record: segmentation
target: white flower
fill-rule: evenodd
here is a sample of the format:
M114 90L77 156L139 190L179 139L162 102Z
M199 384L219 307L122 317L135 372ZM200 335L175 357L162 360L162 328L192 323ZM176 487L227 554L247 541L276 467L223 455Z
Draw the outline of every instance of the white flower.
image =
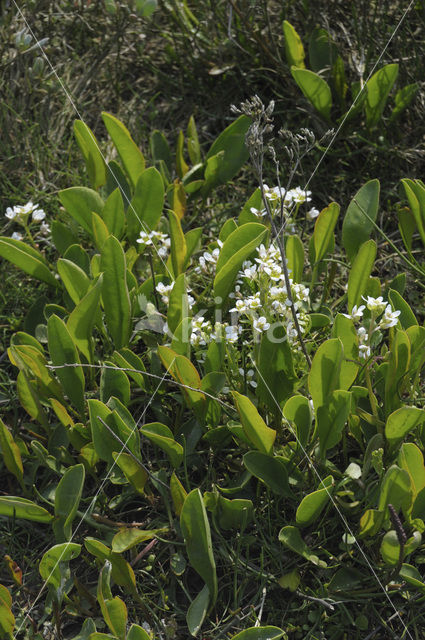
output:
M146 246L152 245L152 241L149 234L144 231L140 231L139 238L137 238L136 242L142 244L144 244Z
M304 190L300 187L296 187L288 192L288 196L292 197L292 201L298 204L311 201L311 191L306 191Z
M296 297L297 297L299 301L308 302L309 298L309 288L305 287L302 283L296 283L292 285L292 289L295 296Z
M261 305L260 297L260 293L259 292L252 296L248 297L244 302L247 307L254 310L259 308Z
M266 209L260 210L258 210L253 207L251 207L250 210L255 216L260 217L264 217L267 213Z
M382 296L375 298L369 296L368 295L366 299L363 295L362 299L366 301L366 305L369 310L376 313L377 314L379 314L383 312L385 308L387 303L384 301Z
M253 320L253 326L254 330L258 332L262 332L266 331L270 328L270 324L268 323L266 318L263 316Z
M371 350L370 346L365 344L361 344L360 346L359 344L359 357L365 359L369 358L371 354Z
M238 341L239 335L241 332L242 328L237 325L231 325L225 327L225 337L226 341L232 344L236 343Z
M247 311L248 309L247 305L245 300L237 300L235 304L235 307L231 309L230 310L231 314L233 312L243 313Z
M9 219L11 220L15 218L17 214L14 209L13 209L10 207L8 207L6 211L6 212L5 216Z
M279 264L270 262L270 263L265 266L264 267L264 271L270 276L271 280L278 281L282 278L282 270Z
M42 235L46 235L50 234L51 230L49 224L43 221L42 220L40 227L40 232Z
M32 217L33 221L38 222L40 222L45 219L46 215L44 211L45 210L39 209L32 211Z
M313 207L308 211L306 215L308 220L312 220L318 217L319 213L320 213L318 209Z
M22 234L18 232L13 232L11 238L17 240L22 240L23 238Z
M360 305L362 306L358 307L355 304L352 309L351 314L341 314L344 316L348 318L353 320L353 321L361 319L363 315L363 310L365 309L365 305Z
M388 329L398 324L398 317L401 313L401 310L393 311L391 305L387 305L387 306L379 324L380 329Z
M166 285L162 282L158 282L156 286L156 290L161 296L162 301L166 304L170 303L169 302L169 295L172 290L174 286L174 284Z
M362 326L358 328L357 333L360 343L364 343L367 342L368 338L368 334L366 329Z

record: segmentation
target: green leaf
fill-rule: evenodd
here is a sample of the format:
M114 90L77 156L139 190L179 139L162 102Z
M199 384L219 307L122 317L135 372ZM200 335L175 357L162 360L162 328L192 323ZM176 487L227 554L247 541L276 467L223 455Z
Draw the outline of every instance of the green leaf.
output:
M186 285L185 274L181 273L176 279L169 297L169 301L167 315L167 324L171 332L174 333L181 322L190 315L187 293L186 292Z
M136 624L132 624L129 630L127 635L126 640L151 640L151 636L140 626Z
M125 372L120 370L119 368L115 368L113 363L109 361L105 361L105 366L102 370L100 384L100 398L102 402L107 403L112 396L119 399L126 407L129 403L130 399L130 383Z
M354 305L360 305L362 298L366 293L366 289L375 260L377 247L375 241L369 240L362 244L353 262L348 279L348 287L347 291L348 299L348 309L350 313Z
M20 450L8 428L0 418L0 446L2 458L5 465L9 472L13 474L17 479L22 488L25 489L23 478L23 465Z
M189 168L184 158L184 133L180 130L178 134L176 148L176 170L178 176L181 180L185 175L188 172Z
M45 581L56 590L60 590L63 577L63 565L69 563L69 561L78 557L81 551L81 546L82 545L70 542L66 542L51 547L43 556L39 565L39 571L42 578Z
M250 473L260 480L275 493L282 496L294 497L289 486L288 476L286 468L286 460L278 456L274 456L255 451L250 451L243 456L243 461L246 468Z
M280 413L280 408L293 392L297 380L295 373L292 356L292 351L287 339L285 328L280 323L273 327L273 331L272 336L270 331L263 333L261 340L258 356L258 384L256 392L258 399L266 404L273 413Z
M231 640L277 640L284 637L285 633L282 629L272 626L266 626L262 627L252 627L245 630L233 636Z
M91 283L90 279L82 268L70 260L60 258L57 263L57 270L66 289L73 302L77 305L87 292Z
M53 365L59 367L55 372L61 383L70 401L76 408L80 414L84 414L84 393L85 381L83 371L80 366L62 367L65 364L72 364L79 365L80 361L76 347L66 326L62 320L56 315L52 315L48 321L48 343L51 360Z
M55 519L53 523L53 529L55 537L58 542L64 542L69 541L72 537L72 530L71 526L78 509L84 484L85 472L83 464L78 464L74 466L69 467L61 479L56 489L55 496Z
M194 489L187 495L182 508L180 516L180 524L183 536L185 541L186 549L191 565L203 579L209 590L210 596L210 606L213 606L217 597L217 584L216 567L212 547L210 528L203 500L199 489Z
M170 489L171 495L173 502L174 510L177 516L180 516L183 505L185 500L187 496L187 493L182 484L176 474L174 470L170 479Z
M144 494L144 488L148 478L148 474L141 465L137 463L131 455L123 452L119 453L113 452L112 457L115 462L124 474L126 478L137 492L142 495Z
M406 373L409 369L410 359L410 342L406 332L401 330L396 330L392 341L390 355L388 359L388 364L385 377L385 407L387 415L398 408L402 405L402 400L403 382L407 383Z
M280 530L278 538L280 542L297 554L300 555L317 566L322 567L320 568L326 567L326 563L313 554L302 539L298 528L291 526L285 526Z
M169 211L170 236L171 242L170 252L171 256L171 262L175 278L184 271L185 260L186 260L187 249L185 237L182 229L180 221L177 215L174 211Z
M11 610L12 603L12 599L8 590L4 585L0 585L0 637L5 638L13 638L13 632L15 625L15 618Z
M286 241L285 247L288 267L289 271L290 271L293 282L300 283L302 280L304 265L304 246L299 236L295 235L288 235Z
M201 152L199 142L197 130L193 114L191 115L188 122L187 131L187 146L188 152L192 165L198 164L202 162Z
M390 122L394 122L400 115L409 105L413 99L416 95L419 89L418 83L412 83L398 90L395 96L395 105L391 113Z
M169 172L172 171L172 159L169 145L164 135L158 130L154 130L150 136L150 149L152 158L155 165L159 164L161 160L164 162L166 167Z
M102 118L109 134L117 150L126 172L134 188L135 188L138 180L145 168L145 159L141 151L132 139L128 129L116 118L107 112L102 112Z
M283 408L283 414L285 418L295 426L297 444L304 450L309 440L309 436L312 424L312 411L308 400L306 397L299 395L294 395L286 402Z
M206 156L206 161L223 151L223 156L220 157L219 167L216 174L214 186L218 184L225 184L233 178L247 160L250 155L245 145L245 136L251 123L251 119L244 115L241 115L220 134L213 143Z
M222 299L222 303L226 302L238 272L244 260L248 258L254 250L264 239L267 233L267 229L264 225L257 223L247 223L240 227L230 234L224 243L219 256L216 267L216 275L214 281L214 297Z
M332 241L334 237L334 229L339 215L340 209L339 205L333 201L329 206L322 210L316 220L313 235L314 258L314 262L318 262L324 258L332 245Z
M343 349L342 342L338 338L328 340L321 344L314 357L308 378L308 386L310 394L312 398L316 412L320 406L326 405L329 398L333 391L340 388L340 374L343 357Z
M297 68L292 65L291 70L292 76L304 95L310 102L313 106L326 121L330 122L330 115L332 104L332 97L330 88L327 82L317 74L310 70Z
M4 236L0 236L0 257L4 258L19 268L26 273L52 286L57 287L57 281L47 265L45 260L41 253L26 244L25 242Z
M327 396L326 405L319 406L317 409L317 417L316 432L319 439L321 456L325 457L326 451L336 445L341 440L343 431L349 415L351 407L351 393L343 390L338 390Z
M86 294L80 301L70 315L66 325L70 335L76 346L85 357L89 363L93 363L93 328L96 322L100 323L100 299L103 281L102 273L93 284Z
M95 399L88 400L91 431L95 450L100 459L104 460L112 464L113 460L112 454L117 451L121 451L122 445L112 436L107 428L102 423L99 418L104 421L136 457L140 455L139 436L137 429L133 430L122 420L116 411L112 411L103 403Z
M13 518L17 518L27 520L43 523L47 523L52 521L53 517L48 511L30 500L13 496L0 496L0 515Z
M175 468L179 467L183 460L184 454L183 447L175 441L173 434L169 428L165 425L157 422L146 424L140 428L140 433L147 438L166 453L169 458L172 465Z
M407 472L396 465L391 465L387 471L382 481L379 497L378 506L379 511L386 511L386 520L390 519L389 518L387 506L391 504L397 512L401 508L406 511L411 501L411 492L410 479Z
M110 234L120 239L123 234L125 225L125 221L124 204L120 189L118 187L107 197L102 214L102 218Z
M391 446L395 446L398 442L402 440L404 436L419 425L425 423L425 411L419 408L406 406L398 409L389 415L385 427L385 437Z
M92 213L92 235L94 240L95 246L98 251L101 251L102 248L109 235L110 235L106 225L100 216L96 213Z
M58 195L61 203L72 218L76 220L87 233L92 237L92 211L101 215L104 206L104 202L98 193L91 189L84 187L70 187L70 188L60 191Z
M403 298L397 290L390 289L388 295L388 299L391 304L392 310L395 311L399 310L401 312L398 319L403 329L407 330L406 329L412 326L417 326L418 322L412 310L408 304Z
M360 188L349 205L343 221L342 232L342 243L351 262L354 258L361 245L369 239L370 235L374 228L374 223L376 220L379 204L380 184L377 178L369 181Z
M290 67L294 66L298 68L305 68L305 62L304 64L305 55L304 48L300 37L294 27L285 19L282 26L285 39L285 51L286 59Z
M164 528L149 530L142 530L134 528L129 528L127 529L122 529L112 538L112 551L116 553L121 553L128 550L141 543L152 539L157 535L163 534L167 532L169 528Z
M97 596L103 617L113 635L118 637L121 640L125 640L127 619L127 609L124 603L118 596L112 597L110 586L110 577L112 566L110 561L106 561L104 566L101 571L99 576L97 592Z
M377 125L380 119L387 101L390 92L397 78L399 66L398 64L388 64L373 74L366 84L367 94L365 107L366 117L366 124L370 130Z
M358 336L353 321L342 314L337 314L332 328L332 338L339 338L343 346L344 356L341 364L340 377L340 388L345 389L349 389L356 379L359 368L359 366L356 362L358 359Z
M425 471L423 454L417 446L414 443L410 442L401 445L398 457L398 465L408 473L411 481L412 496L413 501L417 495L425 486Z
M97 141L91 129L81 120L74 120L74 134L85 160L87 172L91 183L94 189L97 189L106 183L106 166Z
M402 179L401 181L405 190L411 212L413 216L423 244L425 245L425 189L422 183L417 180Z
M328 71L332 68L336 61L338 56L337 48L331 39L329 34L324 28L316 27L310 35L309 44L309 59L310 65L313 71L318 72L324 70Z
M253 517L254 510L252 501L247 499L228 499L220 495L218 497L217 508L218 522L221 529L228 530L237 529L244 530L251 521Z
M414 587L425 593L425 584L422 579L422 575L420 573L417 568L409 564L403 563L402 567L399 574L408 584Z
M394 566L398 563L400 555L400 545L397 534L396 530L389 530L384 536L381 543L380 552L382 557L384 561L387 565Z
M261 189L258 187L253 193L248 200L244 205L240 213L238 218L238 222L240 226L249 222L258 222L258 217L251 211L251 207L252 208L258 211L262 210L264 206L262 196Z
M209 607L210 597L210 592L206 584L191 603L188 609L186 617L187 624L189 631L192 636L196 636L201 628L206 616Z
M126 261L124 252L122 246L114 236L110 236L105 243L101 256L101 268L103 275L102 295L104 306L107 327L112 337L114 344L117 349L127 346L130 337L131 329L131 306L129 294L126 281Z
M258 450L263 453L268 454L272 452L273 446L276 436L276 431L269 428L261 417L253 403L245 396L233 390L232 394L235 400L237 410L240 416L244 431L247 437Z
M334 481L332 476L329 476L321 482L320 481L319 489L305 496L299 505L296 512L296 524L302 527L308 526L317 520L325 507L326 507L332 494L332 489Z
M141 231L147 232L153 230L157 227L163 211L165 193L164 188L164 184L161 175L154 166L144 170L138 179L132 200L127 212L127 223L128 227L127 232L130 240L134 241Z

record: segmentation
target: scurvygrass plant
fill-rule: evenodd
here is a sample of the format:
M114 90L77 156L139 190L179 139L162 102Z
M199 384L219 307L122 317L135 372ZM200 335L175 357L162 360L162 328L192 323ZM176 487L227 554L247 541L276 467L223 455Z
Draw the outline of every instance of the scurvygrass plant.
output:
M416 604L425 590L420 568L425 517L424 412L421 406L425 330L404 298L401 279L383 283L375 267L377 249L372 225L362 226L358 207L348 207L341 237L338 232L339 204L331 203L316 215L314 194L301 187L266 187L261 172L256 172L259 183L236 219L225 220L215 238L203 227L191 228L187 220L201 218L205 201L217 185L232 179L249 154L243 143L260 135L254 112L234 121L203 156L191 126L191 150L200 161L187 168L181 135L174 167L155 133L156 167L146 167L144 156L122 123L108 113L103 116L119 158L106 165L93 134L79 121L75 128L92 187L73 186L58 195L70 223L51 221L52 239L59 255L54 265L41 246L5 236L0 239L1 256L51 287L51 297L35 330L14 334L7 355L17 372L16 386L23 417L20 429L11 429L9 413L0 424L0 441L4 466L15 490L0 497L0 516L43 529L47 542L38 567L44 591L31 598L25 614L14 617L27 600L20 588L0 589L0 621L5 637L44 629L53 621L57 635L128 640L228 636L236 640L311 636L314 630L329 638L379 633L406 634L417 615ZM379 204L373 180L355 196L374 222ZM254 101L267 135L272 112ZM311 146L314 138L306 132L292 144ZM364 616L364 593L372 614ZM33 611L42 598L43 615Z

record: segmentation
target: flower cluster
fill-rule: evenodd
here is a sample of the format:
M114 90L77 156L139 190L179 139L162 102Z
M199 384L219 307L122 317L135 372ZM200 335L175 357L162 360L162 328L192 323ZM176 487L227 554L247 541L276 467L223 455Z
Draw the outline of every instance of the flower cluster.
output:
M358 327L357 332L359 343L359 356L364 359L370 358L371 352L371 342L372 336L376 331L388 329L397 325L399 320L400 310L393 311L391 305L385 301L381 295L377 298L369 296L363 298L366 304L358 306L354 305L350 314L342 314L346 317L351 319L355 322L359 322L363 320L364 311L367 308L369 312L369 327L362 325Z
M190 342L193 347L205 346L212 341L224 341L229 344L234 344L238 341L242 328L234 325L230 325L227 323L215 322L214 327L213 327L211 322L202 316L196 317L192 320L192 329L190 337Z
M197 272L202 272L207 274L211 274L215 272L216 265L219 257L220 251L223 245L223 241L217 240L218 247L214 248L211 252L205 252L200 256L199 261L199 265L196 269Z
M169 237L164 233L160 231L151 231L148 233L144 231L140 231L139 237L136 241L144 247L151 246L155 248L158 255L161 259L165 259L167 256L170 248L171 242Z
M39 204L35 204L30 201L24 205L16 205L13 207L7 207L5 215L9 220L19 224L26 229L27 233L29 233L28 227L30 215L32 223L41 223L39 229L39 234L46 236L50 233L50 226L45 221L46 214L43 209L39 208ZM11 238L17 240L23 240L23 234L17 231L13 231Z
M267 199L272 215L279 213L282 205L284 214L288 217L294 209L297 211L300 205L311 202L311 191L302 189L300 186L293 189L286 190L281 187L275 187L271 188L264 184L264 194ZM250 212L260 218L264 217L267 213L266 208L259 210L251 206ZM319 215L319 211L312 207L307 213L307 217L310 221Z

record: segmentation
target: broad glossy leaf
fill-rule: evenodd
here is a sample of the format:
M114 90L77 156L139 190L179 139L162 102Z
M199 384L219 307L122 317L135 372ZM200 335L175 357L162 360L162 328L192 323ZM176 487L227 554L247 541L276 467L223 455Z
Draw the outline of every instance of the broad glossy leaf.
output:
M86 232L91 236L92 234L92 212L101 214L105 203L97 192L86 187L77 186L68 188L59 192L59 198L63 206L72 218L77 221Z
M102 273L93 284L93 285L79 302L68 318L66 326L74 343L90 364L93 362L93 328L96 322L100 323L100 300L103 282Z
M122 445L113 437L105 426L100 422L99 417L105 422L120 439L130 450L136 456L140 454L138 434L137 430L132 431L118 415L115 411L111 412L107 406L98 400L90 399L88 402L91 428L93 441L96 452L99 458L112 464L113 460L112 453L121 451Z
M151 640L151 636L140 626L136 624L132 624L130 628L126 637L126 640Z
M267 233L267 229L264 225L257 223L247 223L238 228L226 239L220 252L216 267L216 275L214 281L214 296L221 299L225 303L233 285L235 279L243 261L247 259L255 249L264 240Z
M201 152L195 120L193 115L191 115L188 122L187 131L187 146L188 152L192 166L202 162Z
M63 386L65 392L68 396L69 400L73 404L80 414L84 414L84 393L85 381L82 368L78 366L74 367L60 367L64 364L80 364L80 361L77 349L67 328L63 321L57 315L52 315L48 321L48 342L50 355L53 365L59 367L55 372Z
M402 181L406 194L411 212L413 216L423 244L425 245L425 187L417 180L403 179Z
M81 120L74 120L74 134L85 160L87 172L92 186L97 189L106 183L106 166L97 141L91 129Z
M326 405L328 399L334 390L340 389L340 377L341 365L343 357L343 346L341 341L337 338L330 339L321 344L314 357L308 378L308 387L316 411L321 406Z
M187 493L182 484L176 474L174 470L170 479L170 489L171 495L173 502L174 510L176 515L180 516L183 505L185 500L187 496Z
M325 120L330 121L330 115L332 104L332 96L330 88L327 82L322 77L310 70L297 68L293 66L291 69L292 76L304 95L310 102L313 106Z
M339 338L343 346L344 356L341 364L340 377L340 388L345 389L349 389L356 379L359 368L359 366L356 362L358 359L358 339L356 330L353 321L342 314L337 314L332 328L332 338Z
M182 229L180 221L177 215L174 211L169 211L170 236L171 244L170 251L172 268L175 278L183 272L186 260L187 250L186 240Z
M285 633L282 629L272 626L266 626L262 627L252 627L245 630L233 636L231 640L277 640L284 637Z
M348 299L348 309L350 313L354 305L359 306L362 300L362 296L366 295L370 275L373 268L376 256L376 243L372 240L367 240L360 248L354 259L348 278L348 287L347 291Z
M332 489L334 481L332 476L329 476L319 484L319 489L305 496L299 505L296 512L296 524L302 527L308 526L317 520L328 503L332 494Z
M394 337L392 341L390 355L388 359L388 364L385 377L385 407L387 415L403 405L401 396L403 389L403 383L407 384L408 380L405 374L409 371L410 357L410 342L406 332L401 330L396 329Z
M317 566L322 567L326 567L326 563L313 554L301 537L299 529L293 526L284 526L279 533L279 541L287 547L299 555L300 555Z
M241 115L220 134L213 143L206 156L207 161L212 157L221 152L224 152L221 158L215 184L224 184L233 178L250 156L245 145L245 136L252 121L247 116Z
M53 517L47 510L28 499L12 496L0 496L0 515L3 516L33 521L43 523L47 523L52 521Z
M130 337L131 327L131 306L129 294L126 282L126 261L123 249L119 242L114 236L110 236L104 245L101 256L101 269L103 273L102 295L107 326L117 349L127 346Z
M127 128L115 117L108 113L102 112L102 118L110 136L117 150L126 172L134 188L135 188L138 180L145 168L145 160L143 154L131 137Z
M56 489L55 496L55 519L53 523L53 529L57 542L64 542L70 540L72 536L72 530L71 526L77 512L81 497L84 484L85 474L84 466L78 463L76 466L69 467L61 479Z
M113 635L118 637L120 640L124 640L126 634L127 614L127 609L124 603L118 596L112 597L109 581L112 567L111 562L107 561L101 571L99 576L97 592L97 596L103 617Z
M269 428L261 417L253 403L245 396L233 390L232 394L235 400L237 410L240 416L244 431L247 437L258 450L266 454L272 453L273 446L276 436L276 431Z
M338 55L337 46L333 43L329 34L324 28L316 27L310 35L309 44L309 62L313 71L318 72L325 70L327 71L331 69L337 60Z
M81 546L82 545L70 542L58 544L50 548L43 556L39 565L39 571L42 578L44 580L55 589L61 589L62 573L61 565L64 563L69 563L69 561L78 557L81 551Z
M66 289L73 302L77 305L80 300L85 296L90 286L90 279L82 268L70 260L60 258L57 263L57 270Z
M419 408L404 406L391 413L388 418L385 427L385 436L389 444L393 446L403 439L405 435L415 428L419 425L425 423L425 411Z
M44 258L40 252L26 244L25 242L4 236L0 236L0 257L4 258L19 268L26 273L52 286L57 287L57 282L53 274L48 267Z
M249 222L254 222L258 223L259 220L257 215L255 215L250 209L254 209L257 211L261 211L264 207L261 191L262 190L258 187L253 193L248 200L244 205L240 213L238 218L238 222L240 226Z
M164 204L164 184L160 174L154 166L144 170L138 179L132 200L127 212L128 235L133 242L141 231L148 232L156 228L161 216Z
M210 528L203 500L199 489L194 489L187 495L182 508L180 516L180 524L183 536L185 541L186 549L191 565L203 579L209 590L210 596L210 606L213 606L217 597L217 582L216 567L212 547Z
M314 261L318 262L324 258L332 245L334 230L339 215L340 209L339 204L332 202L329 206L322 210L316 220L313 235Z
M184 454L183 448L179 443L175 441L172 431L165 425L157 422L155 423L146 424L140 428L140 433L147 438L166 453L169 458L172 465L175 468L179 467L183 460Z
M138 493L142 495L144 494L144 488L148 478L148 474L141 465L136 462L132 456L124 452L118 453L113 451L112 458L124 474L126 478Z
M112 538L112 551L116 553L121 553L128 550L141 543L152 539L157 535L163 534L167 532L169 528L164 528L149 530L142 530L135 528L129 528L127 529L122 529Z
M379 205L380 184L377 178L369 181L361 187L352 200L348 208L344 218L342 230L342 242L350 261L352 261L361 245L369 239L370 235L374 228L374 223L376 219Z
M12 638L15 625L15 618L11 610L12 604L12 599L8 590L4 585L0 585L0 636L3 638Z
M409 564L403 563L402 567L399 574L408 584L416 588L425 593L425 584L423 581L421 573L419 572L417 568Z
M388 299L391 304L392 310L395 311L399 310L400 312L398 319L403 329L405 330L412 326L417 326L418 322L412 310L408 304L403 298L398 291L391 289L388 294Z
M167 315L167 324L171 332L174 333L182 320L190 315L187 293L186 292L186 285L185 274L181 273L174 282L173 288L170 294Z
M384 536L381 543L380 552L382 557L384 561L387 565L394 566L398 563L400 555L400 544L395 530L389 530Z
M9 430L0 418L0 445L1 455L4 463L9 472L13 474L17 479L21 487L25 488L23 477L23 467L20 449L19 448Z
M48 433L50 429L49 422L46 413L40 401L39 394L34 384L31 383L28 376L24 371L19 371L17 379L17 390L20 403L27 413L41 424Z
M293 282L300 283L302 279L304 264L304 247L299 235L288 235L285 246L288 268L290 272Z
M300 37L293 26L285 19L283 22L283 31L285 39L285 51L286 59L290 67L294 66L298 68L305 68L305 62L304 64L305 55L304 48Z
M110 234L111 234L120 239L123 234L125 225L125 220L124 205L121 193L119 188L117 188L107 198L102 214L102 218Z
M225 530L240 529L244 530L248 524L252 521L254 510L252 501L247 499L228 499L220 495L218 498L217 507L218 521L220 528Z
M115 367L113 362L105 361L105 366L102 370L100 384L100 398L102 402L107 403L111 397L115 397L125 405L128 405L130 398L130 383L125 372Z
M396 465L392 465L387 471L382 481L379 497L378 510L386 512L386 521L389 517L387 508L388 504L392 505L397 512L400 508L405 510L409 507L411 500L411 488L409 476L407 472Z
M246 468L250 473L260 480L276 494L288 497L293 497L289 484L287 471L285 465L287 461L279 456L268 455L257 451L250 451L243 456L243 461Z
M162 160L165 164L169 172L172 170L172 159L169 145L163 133L158 130L154 130L150 136L150 148L151 154L153 161L156 165Z
M395 105L391 113L390 122L392 122L397 119L400 115L410 104L417 93L419 89L418 83L412 83L398 90L395 96Z
M205 395L201 392L194 391L201 388L201 381L198 372L189 359L182 355L178 355L175 359L174 366L170 371L170 372L177 381L184 385L182 388L184 396L189 406L193 408L198 417L203 417L206 407L206 402Z
M325 456L327 450L335 446L341 439L346 422L347 422L351 407L351 393L344 390L335 390L327 397L326 404L318 407L317 412L317 416L316 433L319 439L321 455Z
M366 84L367 94L365 109L366 115L366 123L369 129L377 125L380 119L388 98L388 96L397 78L399 66L398 64L388 64L373 74Z
M192 636L196 636L201 628L209 608L210 596L210 592L206 584L191 603L188 609L186 617L187 624L189 631Z
M312 423L312 411L308 399L301 395L294 395L286 402L283 408L283 414L286 419L293 424L293 428L295 429L295 435L298 445L304 450L308 442Z
M297 380L294 368L292 356L292 351L287 339L285 328L281 323L273 328L273 334L269 331L263 333L258 354L258 362L257 366L258 370L256 395L260 401L264 402L273 413L280 413L280 408L293 392Z

